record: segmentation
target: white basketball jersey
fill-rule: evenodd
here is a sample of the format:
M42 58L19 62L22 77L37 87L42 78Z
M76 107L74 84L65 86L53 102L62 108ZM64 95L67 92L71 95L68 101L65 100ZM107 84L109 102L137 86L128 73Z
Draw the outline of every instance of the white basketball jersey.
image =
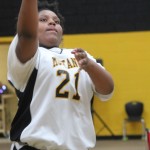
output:
M95 92L94 86L88 74L84 70L80 70L77 62L74 56L71 52L71 49L63 49L57 48L47 49L39 47L34 57L25 64L20 63L16 56L15 49L18 38L16 36L10 46L8 57L8 79L12 84L15 87L17 95L19 99L18 106L18 110L14 119L12 123L12 127L10 133L10 139L15 142L20 142L23 144L27 144L34 147L38 149L49 150L53 149L62 150L86 150L95 146L96 139L95 134L91 113L91 100L96 93L102 100L107 99L112 95L105 95L99 94ZM95 61L95 59L87 53L88 57L89 57Z

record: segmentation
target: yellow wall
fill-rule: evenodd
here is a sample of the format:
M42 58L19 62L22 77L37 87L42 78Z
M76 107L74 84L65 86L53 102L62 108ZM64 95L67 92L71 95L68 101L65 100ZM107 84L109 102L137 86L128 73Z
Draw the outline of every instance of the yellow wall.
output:
M150 121L149 117L150 111L149 107L150 105L150 87L149 89L150 81L149 77L150 73L150 66L149 68L150 62L150 46L149 42L150 36L150 32L129 32L127 33L118 33L98 34L68 35L64 35L63 43L63 47L70 48L74 48L79 47L84 49L88 51L92 55L97 58L102 58L104 62L104 65L108 71L112 74L115 84L115 89L113 97L107 102L102 102L95 98L94 103L94 107L96 111L114 133L116 135L122 135L122 126L123 120L126 116L125 109L124 111L124 106L127 101L134 100L141 100L144 104L144 111L143 116L145 119L147 127L150 127ZM6 82L6 66L7 46L3 44L0 48L0 80ZM136 123L127 125L128 134L141 134L141 128L140 124L134 124ZM99 131L103 126L101 122L94 116L95 128L96 132L98 132L98 135L110 135L107 129L103 129L100 133Z
M7 85L10 86L8 83L7 78L7 63L6 59L7 59L8 48L8 44L0 44L0 80L2 83Z
M4 42L6 41L2 42L4 44L0 44L0 80L3 84L7 85L8 88L10 93L14 93L14 89L10 85L7 80L7 62L6 58L7 60L8 47L9 47L8 43L6 43ZM10 128L10 124L15 114L17 105L17 101L16 98L12 98L14 99L7 99L6 102L6 125L7 123L6 127L7 129ZM1 43L1 38L0 41Z
M106 102L100 102L96 97L94 104L95 109L112 131L117 135L122 135L122 126L123 120L126 116L124 109L124 105L127 101L134 100L141 100L144 104L144 111L143 115L146 121L147 127L150 127L150 121L149 117L150 111L149 106L150 108L150 77L149 79L150 73L150 66L149 68L150 62L150 32L127 32L129 33L98 34L72 35L68 35L64 37L64 47L79 47L83 48L93 55L94 57L98 58L102 58L104 62L104 65L107 69L112 74L115 84L115 88L114 95L110 101ZM129 134L141 134L141 129L140 124L129 124L127 127ZM103 127L96 117L95 121L96 133ZM109 133L105 128L103 131L97 134L101 135L109 135Z

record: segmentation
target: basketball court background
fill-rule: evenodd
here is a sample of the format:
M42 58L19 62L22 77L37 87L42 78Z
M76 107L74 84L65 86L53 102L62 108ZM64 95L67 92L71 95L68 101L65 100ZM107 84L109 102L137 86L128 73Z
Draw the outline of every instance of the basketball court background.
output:
M144 104L144 111L143 116L146 122L146 126L150 128L150 118L149 120L150 110L149 108L150 104L150 94L149 90L150 80L149 76L150 74L150 66L149 68L150 60L150 20L150 0L84 0L78 0L74 1L70 0L57 0L60 4L60 10L65 19L65 29L63 42L62 46L69 48L80 47L86 50L96 58L102 59L104 65L111 73L114 79L115 87L114 95L110 101L106 102L101 102L95 97L93 106L95 110L102 119L112 131L114 135L113 138L122 137L122 126L123 120L126 116L124 106L127 101L134 100L141 100ZM0 65L1 71L0 76L0 80L5 84L13 91L7 81L6 77L7 67L6 62L8 47L16 31L16 20L20 4L21 1L15 0L10 1L6 0L4 1L0 1L0 21L1 19L0 28ZM103 128L103 124L95 115L94 118L95 129L98 137L112 137L112 134L105 128L99 132L100 129ZM138 137L141 133L141 128L140 124L129 124L128 129L128 134L132 136L133 135ZM15 102L10 102L9 106L14 109L8 110L8 123L10 123L15 113Z

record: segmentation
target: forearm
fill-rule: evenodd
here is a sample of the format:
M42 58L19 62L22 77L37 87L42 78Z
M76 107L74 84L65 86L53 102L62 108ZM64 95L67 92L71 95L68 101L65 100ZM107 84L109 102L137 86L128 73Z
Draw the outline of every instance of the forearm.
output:
M104 94L104 95L109 94L113 91L114 87L113 79L112 78L110 74L105 69L100 66L95 62L94 61L89 59L87 67L84 69L89 75L95 86L96 91L99 93Z
M16 52L17 56L20 61L20 62L24 63L26 62L33 57L36 52L38 45L38 11L37 0L22 0L21 8L20 8L17 25L18 43L16 48Z
M19 36L25 36L29 37L33 38L31 37L35 37L37 36L38 22L38 15L37 0L22 0L21 8L20 9L18 18L17 27L17 32Z
M80 48L77 48L72 51L72 52L75 56L76 60L77 59L80 69L84 69L89 75L95 86L95 88L97 92L105 95L109 94L113 91L114 87L114 85L113 80L111 76L105 69L100 66L95 62L92 59L88 58L88 57L84 50Z

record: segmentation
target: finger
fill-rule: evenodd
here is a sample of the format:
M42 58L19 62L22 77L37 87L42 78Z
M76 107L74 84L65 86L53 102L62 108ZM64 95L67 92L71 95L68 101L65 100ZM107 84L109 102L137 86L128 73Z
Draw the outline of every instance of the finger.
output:
M80 48L76 48L76 50L75 48L76 52L84 52L84 50Z
M79 65L82 66L87 65L87 59L83 59L79 60Z
M85 58L87 56L85 52L81 52L80 55L81 58Z
M72 50L71 53L74 54L78 51L77 50L76 48Z

